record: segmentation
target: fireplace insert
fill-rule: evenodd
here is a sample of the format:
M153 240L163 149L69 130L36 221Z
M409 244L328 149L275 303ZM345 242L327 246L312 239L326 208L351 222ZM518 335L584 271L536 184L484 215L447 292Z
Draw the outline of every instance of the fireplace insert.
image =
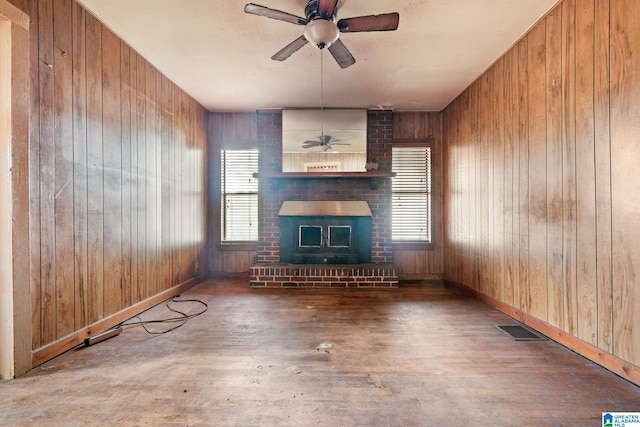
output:
M317 211L320 213L335 212L335 215L310 215L308 211L301 215L299 210L290 211L283 209L280 214L280 261L301 264L354 264L371 262L372 220L371 215L362 215L362 211L351 211L343 209L328 209L326 204L331 202L323 202L323 207Z

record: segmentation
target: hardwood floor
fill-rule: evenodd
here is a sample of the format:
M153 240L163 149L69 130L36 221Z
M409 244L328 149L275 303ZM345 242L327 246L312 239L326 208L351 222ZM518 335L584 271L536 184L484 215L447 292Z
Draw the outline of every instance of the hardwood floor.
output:
M208 281L184 293L179 299L200 299L208 304L208 311L188 321L183 327L163 335L149 335L140 327L126 327L121 335L93 346L77 348L12 381L0 382L0 425L77 425L276 426L301 425L352 426L599 426L603 411L640 411L640 388L551 341L514 341L496 329L493 324L515 324L510 318L455 289L435 282L384 290L332 289L253 289L239 281ZM145 320L176 316L162 304L142 314ZM171 307L192 314L202 307L195 302L171 303ZM158 332L174 324L151 324L148 328Z

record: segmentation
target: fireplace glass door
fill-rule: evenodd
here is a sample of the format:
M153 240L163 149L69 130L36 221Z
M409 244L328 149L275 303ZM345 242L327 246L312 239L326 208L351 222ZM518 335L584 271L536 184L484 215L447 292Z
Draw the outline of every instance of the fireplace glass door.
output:
M341 226L329 225L328 228L327 246L331 248L350 248L352 239L351 226Z
M310 216L303 217L293 216L280 216L280 261L301 264L350 264L371 262L371 217L344 217Z
M299 225L298 246L301 248L323 248L346 249L351 248L352 238L352 227L349 225L329 225L325 226L319 225Z
M300 225L299 230L299 247L304 248L321 248L323 245L323 226L307 225Z

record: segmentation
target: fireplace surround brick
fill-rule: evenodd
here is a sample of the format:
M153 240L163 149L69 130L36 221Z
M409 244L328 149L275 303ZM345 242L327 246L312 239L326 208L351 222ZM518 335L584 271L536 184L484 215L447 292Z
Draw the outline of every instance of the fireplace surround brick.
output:
M393 249L391 237L391 180L387 178L310 178L300 179L285 177L268 177L269 173L281 172L282 115L280 110L260 110L257 115L257 129L260 154L259 159L259 189L258 206L259 212L257 262L250 272L252 286L301 286L310 287L389 286L397 286L397 276L393 267ZM303 201L344 200L364 200L369 204L373 217L371 264L385 270L383 275L367 269L365 276L351 275L357 272L348 269L340 270L340 275L335 275L324 270L335 266L313 266L324 272L317 276L297 276L294 281L288 274L257 274L267 268L289 268L279 265L279 210L283 202L288 200ZM367 159L379 163L378 171L391 171L391 160L393 129L393 115L391 111L370 111L368 115L367 146Z

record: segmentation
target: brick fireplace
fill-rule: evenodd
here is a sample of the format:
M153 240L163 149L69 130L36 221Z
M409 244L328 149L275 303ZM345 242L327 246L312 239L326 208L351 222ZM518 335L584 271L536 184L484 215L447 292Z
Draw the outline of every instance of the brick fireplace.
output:
M393 127L392 111L369 111L368 116L367 143L367 160L379 163L377 172L321 174L313 173L281 173L282 116L279 110L258 111L257 129L260 154L259 167L259 229L257 259L250 272L250 286L348 287L397 286L397 277L393 263L393 248L391 238L391 155ZM324 265L314 264L296 265L280 261L280 209L285 201L301 202L352 201L366 202L371 212L371 243L370 262L351 265Z

